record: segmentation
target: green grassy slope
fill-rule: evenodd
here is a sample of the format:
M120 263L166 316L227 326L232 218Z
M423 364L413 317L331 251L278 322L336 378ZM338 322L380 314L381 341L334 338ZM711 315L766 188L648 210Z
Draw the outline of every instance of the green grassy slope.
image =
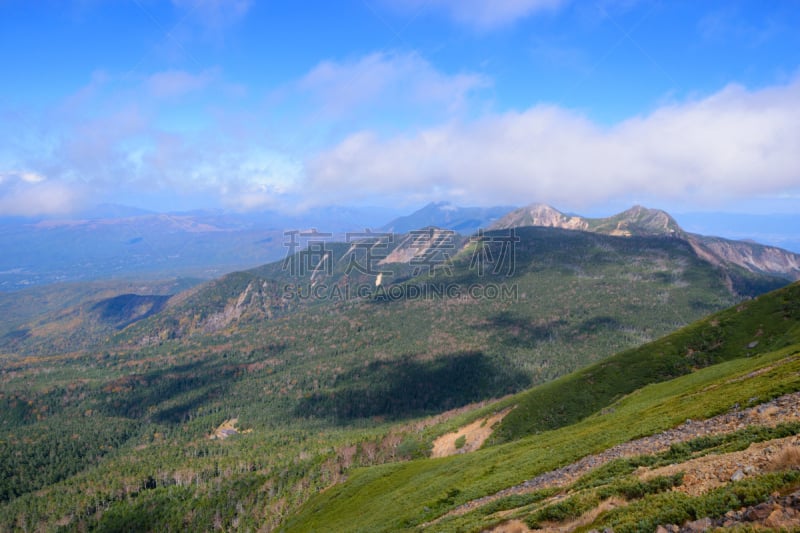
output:
M641 361L660 358L659 352L669 345L704 348L720 357L738 357L671 380L638 388L610 404L611 408L594 414L576 423L504 444L488 447L467 455L358 470L346 482L312 498L283 528L287 531L313 531L321 528L339 531L392 531L410 529L441 516L460 504L498 491L612 445L675 426L687 418L705 418L725 411L735 404L748 405L800 388L800 361L797 356L800 352L800 285L794 285L675 333L637 352ZM552 394L558 393L562 402L569 402L577 386L550 389ZM598 379L591 386L615 388L621 385L616 381L606 384ZM535 389L504 403L525 400L537 393ZM759 338L759 346L766 345L757 353L747 345ZM619 356L630 359L631 352ZM639 367L647 372L648 364Z
M796 342L800 337L800 284L794 284L784 290L743 303L734 308L713 315L664 338L616 355L523 394L516 401L517 408L507 416L494 434L493 442L505 442L527 435L573 423L609 404L614 400L647 384L667 380L716 363L748 355L755 355L776 350ZM787 323L795 325L787 329Z

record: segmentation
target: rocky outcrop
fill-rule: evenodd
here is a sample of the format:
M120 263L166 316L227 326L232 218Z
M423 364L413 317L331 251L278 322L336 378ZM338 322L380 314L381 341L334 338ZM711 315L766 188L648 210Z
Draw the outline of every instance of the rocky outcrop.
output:
M727 512L723 517L712 519L707 517L686 523L680 526L674 524L660 525L656 528L656 533L692 533L713 530L720 528L726 529L735 528L745 530L756 530L763 529L785 531L797 531L800 526L800 491L796 491L786 496L773 495L766 501L753 506Z
M463 239L450 230L430 227L409 233L389 254L377 264L381 265L392 264L409 264L421 258L430 257L436 258L435 263L451 258L455 255L463 243Z

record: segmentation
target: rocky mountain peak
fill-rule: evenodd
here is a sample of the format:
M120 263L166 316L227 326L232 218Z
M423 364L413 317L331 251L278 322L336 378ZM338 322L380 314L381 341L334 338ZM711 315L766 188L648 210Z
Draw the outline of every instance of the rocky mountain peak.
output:
M514 227L534 226L555 227L568 229L585 230L589 228L587 222L580 217L567 215L548 205L539 203L535 203L509 213L495 222L489 229L506 229Z

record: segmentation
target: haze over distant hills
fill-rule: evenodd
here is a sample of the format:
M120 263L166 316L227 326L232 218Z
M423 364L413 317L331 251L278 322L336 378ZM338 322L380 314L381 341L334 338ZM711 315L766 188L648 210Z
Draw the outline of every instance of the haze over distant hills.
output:
M249 268L286 256L285 231L316 229L342 237L346 231L359 231L382 224L394 211L381 208L357 208L341 207L319 208L296 215L267 211L248 213L233 213L211 210L182 213L156 213L124 206L104 205L68 218L0 218L0 249L12 251L0 255L0 291L18 290L30 286L61 282L134 278L152 279L178 276L208 279L233 271Z
M677 213L672 213L681 224L684 229L691 232L706 235L716 235L735 240L751 240L764 244L780 247L800 254L800 214L753 214L731 213Z
M431 226L447 229L451 229L462 234L472 234L481 228L485 228L515 208L510 206L482 207L460 207L448 202L430 203L409 215L399 217L382 226L380 230L398 233L405 233L413 230Z
M592 219L563 213L547 206L540 205L536 214L508 206L482 207L460 207L447 202L429 204L407 215L398 216L398 210L375 207L325 207L294 214L266 211L239 213L210 210L181 213L157 213L127 206L104 204L67 218L0 218L0 248L12 251L0 255L0 291L12 291L31 286L60 282L106 279L185 277L208 279L230 272L254 267L284 257L287 252L285 231L314 229L331 234L326 239L344 241L346 232L359 232L369 228L385 232L403 233L430 226L453 230L463 235L471 235L481 228L533 225L553 226L622 235L631 230L617 227L619 215L601 219ZM749 238L765 244L786 244L787 249L800 252L800 239L793 230L800 226L800 217L792 215L754 216L689 214L680 218L689 222L685 227L699 234ZM731 246L755 257L732 261L743 266L753 263L755 270L764 269L764 248L714 241L714 255L724 254L730 260ZM652 221L639 220L633 227L635 231L662 231L660 217L668 216L668 227L677 235L690 235L670 216L660 211ZM783 264L770 266L790 272L793 267L773 251L771 260Z

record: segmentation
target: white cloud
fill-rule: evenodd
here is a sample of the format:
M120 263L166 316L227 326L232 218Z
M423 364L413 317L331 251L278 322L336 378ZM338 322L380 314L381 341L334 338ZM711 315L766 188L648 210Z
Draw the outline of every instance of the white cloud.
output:
M788 85L752 91L732 85L704 99L663 107L649 114L627 120L610 128L602 127L574 112L553 106L535 106L524 111L489 115L469 123L451 122L410 135L382 138L370 131L355 132L333 148L308 161L308 188L327 198L341 190L348 197L402 194L433 198L481 198L486 203L522 203L536 201L573 205L590 205L616 198L636 196L701 203L727 198L745 198L751 195L800 189L800 79Z
M390 4L399 9L416 13L418 10L430 8L445 12L457 22L480 31L487 31L506 26L524 18L540 12L553 11L566 4L568 0L494 0L490 1L482 0L388 0Z
M0 129L0 168L26 170L0 175L0 206L5 213L59 211L77 203L88 190L97 196L118 190L214 195L223 206L251 210L293 200L314 204L353 203L364 199L378 203L448 199L464 203L513 204L541 201L578 208L626 198L706 204L711 201L800 192L800 78L789 84L752 91L734 84L707 97L664 106L609 127L597 124L575 111L551 105L537 105L524 110L473 115L488 103L479 92L492 82L475 73L444 74L415 53L376 53L350 61L321 63L288 88L295 90L285 106L264 107L240 100L212 100L226 85L221 73L169 71L134 79L131 84L104 73L94 75L88 89L53 111L7 120ZM208 83L211 88L200 95L215 111L193 114L167 97L202 89Z
M20 172L0 172L0 216L30 216L68 214L82 205L83 197L79 187L71 186L61 182L48 181L44 176L30 171Z
M53 178L76 179L96 183L112 183L130 178L133 170L129 162L129 154L134 147L135 142L149 135L151 128L149 114L133 104L124 103L122 107L96 118L86 117L79 121L63 124L48 161L49 173Z
M44 181L45 178L39 174L34 172L23 172L19 174L19 178L24 182L33 184L34 183L38 183Z
M375 105L389 107L407 104L421 106L433 104L443 106L451 111L458 110L471 93L490 85L490 81L482 75L472 73L444 74L416 53L381 53L370 54L350 62L325 61L318 64L297 83L298 88L312 95L321 106L325 114L337 116L352 112L356 108Z
M382 121L399 131L409 124L434 123L467 108L473 92L490 84L481 75L466 73L444 74L415 53L377 53L348 62L327 62L319 64L301 79L287 85L293 91L286 106L263 107L246 99L226 96L228 84L219 68L198 72L170 70L133 78L96 71L87 84L52 109L15 118L23 131L7 122L0 129L0 168L33 168L48 176L50 183L82 184L98 197L120 190L162 191L183 194L214 194L223 205L245 210L268 205L298 193L293 187L303 182L303 157L358 127Z
M150 75L145 82L145 86L150 94L157 98L168 98L182 96L191 92L200 90L206 87L215 79L216 75L214 71L208 70L195 74L179 70L171 70L160 72Z
M253 150L240 154L235 161L231 161L220 177L218 189L223 205L241 211L278 207L288 194L295 192L295 188L301 177L302 167L301 163L276 152L263 150Z

